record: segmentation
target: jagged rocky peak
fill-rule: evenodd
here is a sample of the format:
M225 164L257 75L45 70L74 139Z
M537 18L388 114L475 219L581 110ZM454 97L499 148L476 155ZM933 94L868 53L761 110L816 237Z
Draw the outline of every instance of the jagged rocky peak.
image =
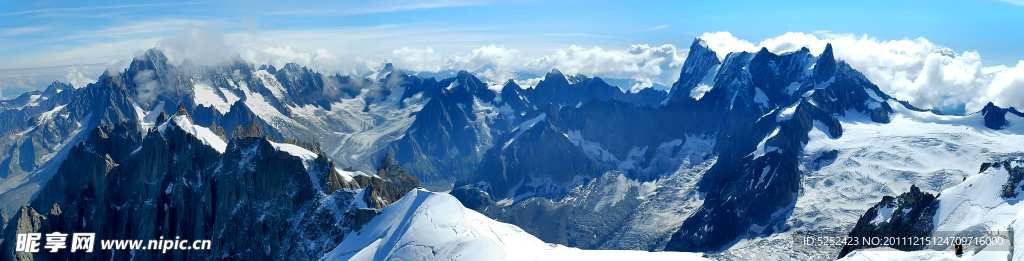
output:
M59 82L61 81L54 81L46 88L45 89L42 94L45 96L51 96L55 94L65 90L74 89L75 87L70 84Z
M756 52L751 60L750 64L753 68L755 66L762 67L771 62L776 62L780 56L769 51L766 47L762 47L758 52Z
M813 75L815 83L819 83L827 81L833 76L834 76L837 68L837 62L835 58L833 53L833 49L831 43L827 43L825 49L821 55L819 55L818 59L814 66Z
M164 123L168 118L167 113L166 115L165 111L160 111L160 113L157 117L155 121L156 126L157 125L160 125Z
M380 166L377 170L377 175L386 180L390 181L404 190L411 190L419 187L419 183L417 178L408 174L405 170L401 168L399 164L392 156L389 151L382 160Z
M503 84L502 91L503 93L507 90L518 92L522 91L523 90L513 79L509 79Z
M527 97L529 95L524 95L524 90L520 86L510 79L503 86L500 95L500 104L508 104L514 111L521 112L528 110L528 105L529 101Z
M466 88L466 89L479 95L479 91L489 91L488 86L471 73L464 70L462 70L457 73L456 77L460 84L459 87Z
M472 105L474 96L484 102L492 102L497 97L496 93L488 88L487 84L481 81L475 76L467 71L463 70L458 72L455 77L445 79L440 82L441 92L446 92L453 98L455 102L467 105Z
M194 122L194 121L191 116L188 112L187 109L183 103L179 103L176 113L172 116L182 116L186 117L189 121L190 123Z
M410 191L414 190L420 186L417 178L408 174L391 155L390 151L383 157L376 176L371 176L359 175L354 177L357 184L363 188L363 200L369 207L379 209L396 202Z
M1002 108L995 105L990 101L980 112L984 117L984 123L986 127L997 130L1002 129L1009 125L1009 123L1006 118L1006 113L1011 113L1019 117L1024 117L1024 113L1019 112L1017 109L1012 107L1008 108Z
M678 99L690 97L691 91L701 83L712 85L716 73L715 71L721 63L716 53L708 47L707 43L702 38L695 38L690 47L687 57L684 62L679 78L670 90L669 99Z
M288 73L299 73L308 70L307 68L301 66L296 63L292 62L285 64L285 66L280 70L278 71L282 71Z
M131 63L128 68L129 72L139 72L145 70L154 70L163 69L163 67L167 62L167 58L162 51L155 48L151 48L142 54L134 57ZM133 75L136 73L131 73L129 74Z
M541 83L556 84L560 85L565 84L566 86L569 82L565 75L557 69L553 69L545 75L544 79L541 80ZM539 82L537 86L542 86Z

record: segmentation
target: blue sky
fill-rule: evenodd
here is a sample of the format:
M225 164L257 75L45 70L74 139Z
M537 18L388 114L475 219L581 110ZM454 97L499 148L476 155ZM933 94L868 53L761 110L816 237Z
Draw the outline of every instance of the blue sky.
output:
M812 34L818 38L869 38L878 42L924 38L931 44L950 48L958 53L977 51L986 67L998 66L1015 67L1024 57L1024 0L887 1L557 1L384 0L380 1L229 1L207 2L111 1L100 3L81 1L0 1L0 79L0 95L9 97L16 92L38 87L55 79L71 79L70 73L94 79L103 70L194 25L221 36L227 47L235 54L249 54L256 61L291 61L276 55L282 52L312 55L311 66L316 64L318 49L336 61L319 63L320 70L347 72L360 68L354 63L375 64L369 61L405 61L410 66L426 70L440 67L424 65L431 62L451 64L455 56L464 60L477 48L493 45L504 51L513 50L516 57L545 57L574 45L585 51L596 46L603 52L625 52L634 45L643 44L653 47L668 45L678 48L680 58L694 38L710 32L729 32L732 37L750 42L756 46L764 40L793 32ZM672 76L650 78L656 82L671 84ZM396 56L424 55L422 59L412 60ZM666 64L662 68L675 70L679 65ZM579 70L601 74L601 69Z
M484 1L323 1L301 2L265 1L181 2L115 1L96 3L85 1L4 1L0 7L0 58L24 54L66 51L71 48L117 41L165 36L180 30L188 24L214 24L224 33L245 31L246 19L254 20L261 30L299 30L400 25L449 30L474 30L482 36L479 43L514 45L531 41L622 47L637 43L686 45L695 37L705 32L728 31L739 38L755 41L792 31L809 33L826 30L836 33L868 34L882 39L925 38L956 50L977 50L987 59L985 63L1011 65L1024 56L1024 1L967 0L963 1L855 1L848 3L833 1L780 2L776 1L557 1L504 1L500 3ZM527 38L500 37L501 35L531 36ZM19 66L4 64L3 69Z

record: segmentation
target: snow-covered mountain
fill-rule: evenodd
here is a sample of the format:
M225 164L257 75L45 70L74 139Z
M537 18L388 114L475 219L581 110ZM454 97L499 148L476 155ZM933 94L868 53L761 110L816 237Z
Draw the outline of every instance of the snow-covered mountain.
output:
M475 211L466 208L456 199L448 194L431 192L424 190L413 190L397 202L383 209L381 214L368 223L360 230L355 232L325 256L321 260L464 260L605 260L639 259L648 260L707 260L698 253L609 250L582 250L544 242L515 226L495 221Z
M414 75L388 64L378 71L362 76L323 74L292 63L279 68L234 60L219 65L171 64L158 49L140 54L123 72L105 72L97 83L78 89L57 82L44 91L1 102L0 197L8 239L12 231L101 230L116 236L184 235L219 239L216 254L242 258L318 258L330 251L334 257L370 254L352 250L384 241L423 240L403 229L425 221L431 201L485 227L455 222L457 236L433 246L459 252L458 242L478 242L480 231L502 230L527 243L494 246L514 252L519 247L551 249L555 256L579 251L562 248L705 252L713 258L832 259L842 250L793 251L791 236L795 233L825 230L852 230L879 203L912 190L936 195L939 203L957 201L943 192L968 183L982 165L1021 152L1024 119L1018 109L990 106L965 116L940 115L892 98L843 61L836 60L830 44L816 57L807 48L779 55L768 51L730 53L722 58L701 39L694 39L677 81L668 93L651 89L630 93L599 78L550 72L528 89L510 80L500 84L482 81L470 72ZM449 195L416 191L405 205L385 208L419 185L430 191L447 191L470 210L459 208ZM248 248L260 240L304 242L302 248ZM153 224L137 226L154 218L203 220L183 225ZM264 227L230 240L214 232L253 229L252 224ZM349 242L349 233L364 225L373 236ZM386 257L401 248L377 245L371 256ZM125 216L125 207L134 211L125 225L108 218ZM382 208L391 221L368 221ZM88 166L90 175L76 175L71 166ZM199 210L183 204L199 201L208 206ZM30 226L28 220L47 220L47 226ZM242 197L224 191L253 191ZM965 209L966 213L988 213L983 209ZM856 251L847 258L875 253ZM266 205L278 214L260 213ZM103 258L127 258L121 252Z
M314 259L320 257L373 214L375 210L394 202L407 192L419 186L415 179L406 175L389 157L385 158L377 175L346 171L337 167L313 144L287 140L280 144L254 127L227 140L222 130L213 130L196 124L182 105L173 116L160 115L153 129L144 129L136 122L130 121L96 128L89 133L88 138L71 148L53 177L28 206L21 207L5 224L3 244L0 251L5 260L60 259L89 260L129 260L135 258L153 259L171 257L177 259L237 258L242 259ZM22 233L50 233L55 232L95 232L98 238L123 239L142 239L163 236L212 240L212 249L208 251L180 251L163 255L157 251L116 251L41 253L14 252L15 235Z

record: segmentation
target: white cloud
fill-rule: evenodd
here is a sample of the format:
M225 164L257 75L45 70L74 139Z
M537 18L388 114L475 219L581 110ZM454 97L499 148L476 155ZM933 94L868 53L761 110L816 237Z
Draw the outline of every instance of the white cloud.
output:
M144 4L122 5L89 6L85 7L57 8L37 9L17 12L13 12L0 14L0 16L21 15L25 14L44 13L78 12L85 11L101 10L134 8L166 6L181 5L195 5L198 3L159 3L155 4Z
M664 84L674 82L686 56L679 55L674 45L651 46L644 44L631 46L628 50L607 50L596 46L588 49L573 45L566 49L558 50L553 54L538 58L528 59L525 66L527 70L540 73L554 69L558 69L564 73L615 78L632 78L642 81L647 80Z
M86 77L83 73L78 70L78 67L72 67L71 69L65 77L66 82L74 86L74 87L81 88L86 86L89 84L97 82L95 79L91 79Z
M28 27L10 28L6 28L0 29L0 36L8 37L37 32L44 31L48 29L45 27L41 27L35 26L37 27Z
M997 105L1012 106L1024 110L1024 61L1020 61L1015 67L1011 68L1000 67L990 69L994 76L985 95L990 100Z
M156 48L162 51L167 57L169 62L178 65L182 64L186 59L196 64L205 65L218 64L238 55L236 51L225 44L224 37L215 27L202 27L194 25L189 25L185 30L178 32L171 36L161 40L156 44Z
M416 71L467 70L486 80L496 83L503 83L509 79L516 79L521 85L530 86L537 84L526 79L521 79L515 72L526 72L538 75L543 75L553 69L557 69L566 74L582 74L592 77L596 76L609 78L634 79L637 84L633 86L620 86L636 91L642 88L651 87L655 83L669 85L676 80L684 58L673 45L652 46L646 45L634 45L624 50L605 49L597 46L589 48L572 45L565 49L556 50L551 54L538 57L522 55L520 50L496 45L487 45L472 50L464 55L450 55L442 54L429 47L422 49L405 47L393 51L390 58L397 67Z
M749 51L756 51L757 47L753 44L747 41L736 38L730 32L716 32L714 33L705 33L699 37L708 44L709 48L715 51L720 61L724 60L727 55L732 52Z
M669 27L668 23L663 25L655 26L656 27L648 28L641 31L656 31L664 29Z
M158 96L164 92L166 88L163 88L155 77L155 71L151 70L144 70L135 75L136 76L132 79L137 86L137 92L136 99L139 104L148 105L154 101Z
M404 48L393 50L392 53L395 60L391 61L400 68L403 68L415 71L426 71L435 72L448 69L445 65L447 63L440 54L436 53L433 48L429 47L422 49L403 47Z
M464 70L475 72L479 71L478 76L485 78L497 83L502 83L506 80L516 78L515 71L522 68L522 58L518 49L508 49L503 46L496 46L492 44L472 50L468 55L462 57L456 56L449 59L449 63L453 69Z
M1012 4L1024 6L1024 0L998 0L1000 1Z

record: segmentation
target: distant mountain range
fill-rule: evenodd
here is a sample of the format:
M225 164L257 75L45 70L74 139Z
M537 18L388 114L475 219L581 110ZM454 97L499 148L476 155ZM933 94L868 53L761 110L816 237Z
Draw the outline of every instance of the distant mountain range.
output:
M359 259L368 241L348 241L366 225L375 233L419 222L416 208L429 208L427 201L450 207L449 193L466 208L453 208L488 224L510 224L527 233L514 238L558 244L563 248L703 252L717 259L745 259L755 255L769 259L830 259L851 253L850 259L863 255L840 246L815 252L793 251L791 236L796 232L835 230L893 236L908 231L923 235L942 229L968 229L972 224L1007 230L1018 218L1008 216L994 221L941 221L926 230L904 220L871 222L882 209L927 209L954 201L983 200L989 191L949 196L969 183L1004 184L992 208L1015 214L1021 210L999 205L1017 198L1015 163L1024 143L1024 113L991 105L965 116L941 115L893 98L834 55L830 44L817 57L805 49L777 55L768 51L730 53L721 61L702 39L694 39L675 85L630 92L627 81L549 71L536 85L524 88L511 79L500 84L484 82L470 72L412 73L387 64L377 71L359 76L320 73L292 63L279 68L234 60L220 65L173 64L156 48L136 57L124 72L105 72L96 83L80 89L60 82L0 103L0 202L5 243L18 233L92 231L104 238L155 238L160 236L211 239L215 248L207 252L177 251L167 255L174 259ZM53 255L16 252L4 243L0 254L14 259L157 259L169 257L152 251ZM939 219L950 214L940 207L938 211L908 212L907 220ZM376 257L399 256L377 244ZM400 210L386 206L405 201ZM409 235L387 234L396 240Z

